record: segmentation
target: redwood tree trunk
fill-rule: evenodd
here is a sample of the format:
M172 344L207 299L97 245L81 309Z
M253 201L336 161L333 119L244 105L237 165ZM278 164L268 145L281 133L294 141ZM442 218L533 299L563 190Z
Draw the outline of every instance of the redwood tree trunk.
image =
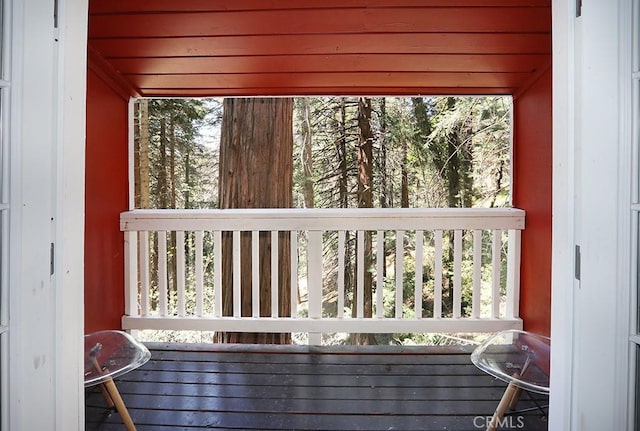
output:
M223 105L224 109L221 132L219 188L219 208L291 208L293 201L292 189L293 177L293 98L225 98ZM278 316L290 316L290 242L288 234L280 233L279 237ZM271 277L270 258L271 242L269 233L260 233L260 316L271 316ZM242 316L251 316L252 307L251 284L251 233L242 233L241 246L241 306ZM224 234L222 256L223 262L222 278L223 302L223 315L233 315L232 266L232 239L230 234ZM290 342L291 334L255 333L217 333L216 342L243 343L268 343L281 344Z
M347 120L346 103L345 97L340 97L337 113L336 129L339 137L336 142L336 147L339 160L338 167L339 174L338 177L339 203L340 208L348 208L348 182L349 176L347 156L347 128L346 124ZM350 231L345 231L345 260L343 272L344 274L344 285L345 293L352 292L353 280L352 252ZM350 307L349 296L345 295L345 306Z
M314 193L312 145L312 127L310 119L311 115L309 99L305 97L302 101L303 114L302 125L303 142L302 149L302 160L304 179L304 199L306 208L314 208Z
M402 141L401 148L401 208L408 208L409 206L408 176L408 171L407 167L408 159L408 145L406 139Z

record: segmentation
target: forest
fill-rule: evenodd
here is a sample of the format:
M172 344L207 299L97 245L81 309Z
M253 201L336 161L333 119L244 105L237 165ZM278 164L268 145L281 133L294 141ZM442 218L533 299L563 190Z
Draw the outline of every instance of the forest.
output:
M381 97L377 98L337 97L295 98L292 113L293 135L293 207L357 207L358 153L362 123L368 123L372 156L372 205L376 207L500 207L510 204L511 97ZM218 174L221 124L223 115L223 99L139 99L136 104L135 116L136 134L136 208L218 208Z
M191 209L261 207L327 208L500 207L510 206L511 132L511 97L310 97L263 99L139 99L135 105L135 153L134 167L136 208L164 209L169 208ZM353 335L347 338L333 338L330 342L349 342L361 344L416 341L419 335L399 334L390 337ZM337 253L337 241L327 234L325 252L331 274L331 256ZM345 268L345 279L352 299L355 294L353 268ZM355 256L355 238L347 236L345 255ZM393 249L385 250L385 265L393 266ZM445 256L445 267L451 264L453 251L451 246ZM411 270L405 272L407 287L413 283ZM346 301L347 312L356 313L352 302ZM289 337L281 337L267 342L291 342ZM169 259L175 252L175 241L168 247ZM327 301L331 301L331 285L325 287ZM366 253L373 254L369 240ZM364 288L371 294L371 281ZM429 308L429 298L424 299L425 308ZM169 271L170 286L175 276ZM217 341L243 341L223 338ZM304 291L298 301L304 303Z

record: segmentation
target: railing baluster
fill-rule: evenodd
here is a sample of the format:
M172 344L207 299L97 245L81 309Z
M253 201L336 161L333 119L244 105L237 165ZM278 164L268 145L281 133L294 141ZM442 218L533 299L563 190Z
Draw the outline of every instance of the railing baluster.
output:
M416 230L415 235L416 239L415 246L415 286L414 313L416 318L422 318L422 298L423 294L422 290L423 282L423 230Z
M500 298L501 270L501 262L502 230L498 229L493 230L492 247L492 318L498 318L500 314Z
M359 230L357 233L357 256L356 260L357 276L357 296L356 309L357 318L364 318L364 290L365 254L364 245L365 243L364 232Z
M196 303L196 316L200 317L204 315L203 306L204 302L203 297L203 286L204 282L203 267L203 245L204 231L195 231L195 281Z
M507 276L506 318L512 318L519 315L520 268L521 254L521 230L508 230L508 253Z
M279 248L278 231L271 231L271 317L275 318L279 316L279 300L278 302L279 282L278 264L279 256Z
M241 246L241 231L233 231L232 237L233 241L232 249L233 263L233 283L233 317L241 317L242 304L241 301Z
M130 316L140 316L140 312L138 290L138 234L134 231L124 232L124 273L125 277L124 281L125 295L125 315Z
M338 286L337 317L340 319L344 318L345 290L345 242L346 232L341 229L338 233L338 255L337 282Z
M259 240L259 231L254 230L252 233L251 243L252 257L251 261L252 275L251 291L252 293L252 317L260 317L260 258L259 251L260 247Z
M139 231L139 261L140 283L140 314L146 317L149 313L149 238L148 231Z
M322 231L313 230L308 232L308 240L307 259L308 263L307 274L308 298L308 303L309 317L312 319L322 319L322 235ZM309 333L309 344L316 345L321 344L321 334L317 333Z
M443 255L443 230L434 230L434 258L435 262L434 277L434 307L433 318L442 318L442 285L443 281L442 277L443 265L442 259Z
M214 246L214 313L215 317L222 317L223 313L222 281L222 232L218 230L213 232Z
M396 251L395 274L395 319L403 319L403 277L404 255L404 231L400 230L396 230Z
M159 315L164 317L168 315L167 281L167 250L166 231L157 231L158 243L158 284L159 306Z
M453 312L452 314L453 318L461 318L461 297L462 285L461 281L462 277L462 230L454 230L454 263L453 286Z
M472 308L472 318L480 318L481 297L482 251L482 231L477 229L473 231L473 273Z
M383 302L384 286L384 267L385 263L384 252L384 231L379 230L376 234L376 310L376 318L384 318L384 306Z
M291 309L290 314L292 318L296 318L298 314L297 305L298 307L298 238L297 231L290 231L290 240L291 244L290 251L290 258L291 284L290 290Z
M185 292L186 288L185 267L185 235L184 231L176 231L176 265L177 309L178 316L183 317L185 316Z

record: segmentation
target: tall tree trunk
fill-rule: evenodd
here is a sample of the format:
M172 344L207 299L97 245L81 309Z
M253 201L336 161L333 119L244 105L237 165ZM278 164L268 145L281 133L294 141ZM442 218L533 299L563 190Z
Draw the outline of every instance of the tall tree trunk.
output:
M471 149L471 136L472 132L468 117L455 123L444 137L444 142L440 145L435 147L436 154L432 154L437 169L447 186L447 206L452 208L459 207L471 207L473 192ZM446 241L449 245L444 265L447 269L443 275L444 288L443 308L449 312L453 312L453 264L454 254L453 245L454 231L446 231ZM448 97L443 107L450 112L456 110L457 101L456 97Z
M504 160L500 160L498 168L494 182L495 182L495 190L492 194L490 205L491 208L495 207L497 199L499 195L501 190L504 173L505 164Z
M358 208L373 208L373 178L372 174L373 158L373 133L371 129L371 114L372 110L370 98L362 97L358 99L358 125L359 135L357 151L358 181ZM372 317L372 275L370 271L372 264L372 251L371 232L367 231L364 234L364 262L358 262L356 266L364 264L364 277L363 286L355 285L352 311L355 318L359 312L357 301L358 291L362 289L364 300L363 317L368 318ZM356 344L375 344L375 339L372 334L352 334L352 341Z
M303 109L302 128L303 137L302 154L302 161L304 180L304 199L306 208L314 208L313 168L312 147L312 128L310 118L311 117L309 98L302 98Z
M293 160L293 132L292 128L293 102L292 98L226 98L223 104L223 117L221 130L219 192L220 208L288 208L292 206ZM279 237L278 316L290 316L290 242L288 234L281 233ZM260 287L260 316L271 316L271 278L270 255L271 243L269 234L260 236ZM241 311L243 316L250 316L252 308L251 297L251 233L242 234L241 245ZM226 234L223 239L222 262L223 315L233 315L232 237ZM290 334L256 333L216 333L216 342L255 343L290 343Z
M379 154L380 176L379 204L381 208L385 208L389 207L388 198L389 191L388 186L387 157L387 144L386 139L388 128L387 121L386 102L386 98L382 97L380 100L380 150ZM387 260L387 252L386 241L383 241L382 246L383 247L382 254L384 261L382 265L383 279L387 274L386 262ZM376 286L376 289L383 287L381 286Z
M411 99L412 103L415 126L414 133L412 139L412 143L421 149L426 146L427 141L431 133L431 117L426 105L424 98L420 97L415 97ZM425 185L427 182L428 175L424 161L422 161L422 174ZM429 202L429 194L424 186L426 200L424 201Z
M386 98L382 97L380 100L380 137L379 141L380 147L379 155L380 177L379 204L381 208L388 208L388 201L387 197L388 193L387 153L386 142L386 137L388 129L386 107Z
M346 118L346 101L344 97L340 98L339 117L338 125L339 131L338 147L339 165L339 206L342 208L348 208L348 175L347 152L346 145L347 141Z
M138 147L136 152L138 160L136 164L137 168L136 197L136 208L150 208L150 183L149 148L149 111L147 99L139 99L138 104Z
M171 117L169 123L169 176L170 198L170 208L175 209L176 207L176 146L175 125L175 121L173 117Z
M175 120L172 113L170 114L168 135L169 141L169 206L172 210L176 208L176 145ZM178 286L177 273L177 234L175 231L171 231L169 237L168 253L169 253L168 277L170 290L177 293Z
M185 148L184 160L185 178L185 187L183 195L184 203L184 209L191 209L190 194L192 186L191 182L191 169L190 162L191 164L190 149L188 145Z
M338 166L339 176L338 174L339 207L344 208L348 208L348 173L347 150L346 101L346 97L340 97L339 100L337 126L338 137L337 142ZM353 257L350 231L345 231L345 259L343 273L344 271L345 306L350 307L348 292L353 292L353 267L352 265Z
M135 181L135 199L134 204L136 208L147 209L151 207L150 202L150 172L149 149L149 108L147 99L140 99L137 103L136 121L135 124L136 128L135 133L136 138L135 143L134 159ZM155 247L155 242L152 234L147 244L139 244L139 247L145 247L152 251L150 255L151 262L148 275L152 284L157 286L157 253L154 253ZM152 308L156 306L155 297L151 301Z
M409 206L408 176L408 171L407 167L408 159L408 144L406 139L403 139L401 146L401 208L408 208Z
M168 208L169 201L167 192L169 187L167 175L167 156L166 152L167 142L166 121L165 118L160 118L159 156L158 190L158 205L160 209L164 209Z

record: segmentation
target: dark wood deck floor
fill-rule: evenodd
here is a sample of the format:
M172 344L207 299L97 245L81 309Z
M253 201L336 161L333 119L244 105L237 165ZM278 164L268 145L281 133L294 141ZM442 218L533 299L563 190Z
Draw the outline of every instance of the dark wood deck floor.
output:
M470 349L463 347L370 347L326 348L291 346L271 346L169 345L151 344L152 359L144 366L117 379L116 383L139 431L155 430L162 431L215 429L222 430L445 430L462 431L483 429L507 385L475 369L469 360ZM101 392L96 387L86 390L86 430L124 430L119 414L105 410ZM546 418L525 394L517 408L535 408L527 412L513 414L501 429L547 430ZM534 395L541 404L547 405L546 397Z

